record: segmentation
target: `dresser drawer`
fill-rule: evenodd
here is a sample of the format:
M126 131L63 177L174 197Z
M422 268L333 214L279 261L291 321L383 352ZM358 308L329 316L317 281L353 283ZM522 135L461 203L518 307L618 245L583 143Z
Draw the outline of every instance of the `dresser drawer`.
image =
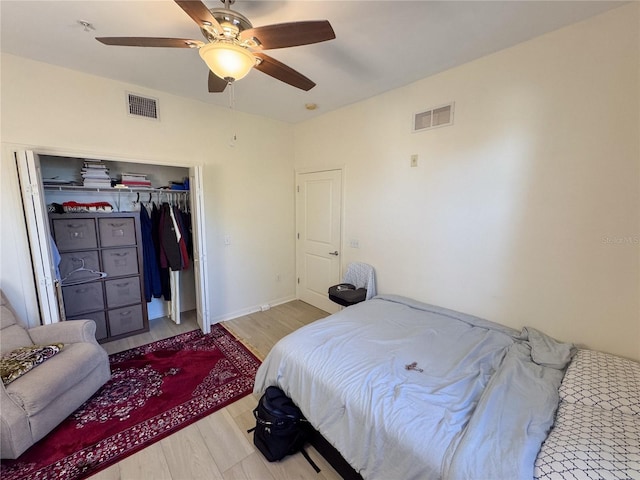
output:
M98 221L101 246L106 247L134 245L136 244L136 235L134 219L132 218L99 218Z
M142 310L142 306L140 304L132 306L108 311L108 318L110 331L110 335L114 336L134 331L144 329L144 324Z
M63 285L68 285L80 282L85 282L95 280L100 278L100 269L97 251L88 251L84 252L60 253L60 260L59 269Z
M54 219L52 222L56 245L59 251L64 251L82 249L97 248L96 224L94 219L88 218L70 218L68 219Z
M99 312L94 312L82 315L72 318L67 318L67 320L72 320L89 319L93 320L96 324L96 332L95 336L97 340L101 340L107 338L106 316L104 310Z
M112 308L135 303L140 303L141 301L140 279L137 277L131 277L106 281L105 286L108 308Z
M102 250L102 260L104 272L108 273L108 277L130 275L134 275L139 273L138 266L138 253L137 248L133 247L131 248L109 249Z
M102 282L92 282L79 285L62 287L65 310L67 317L78 315L84 313L100 310L104 309L104 299L103 295Z

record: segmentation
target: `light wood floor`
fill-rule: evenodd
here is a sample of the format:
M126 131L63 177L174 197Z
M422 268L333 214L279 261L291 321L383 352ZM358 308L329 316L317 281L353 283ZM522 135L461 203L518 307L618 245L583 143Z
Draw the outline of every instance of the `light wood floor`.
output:
M258 401L253 395L249 395L108 468L90 477L94 480L162 480L216 479L229 480L283 480L290 479L329 480L341 478L335 471L311 446L307 451L322 470L317 475L301 454L290 456L279 462L269 463L253 446L252 435L245 432L256 424L252 412ZM247 345L261 360L280 338L302 326L329 314L300 301L294 301L271 308L265 312L259 312L222 323L229 330ZM193 313L188 312L183 316L181 325L176 325L168 319L150 320L150 332L102 345L110 354L198 328Z

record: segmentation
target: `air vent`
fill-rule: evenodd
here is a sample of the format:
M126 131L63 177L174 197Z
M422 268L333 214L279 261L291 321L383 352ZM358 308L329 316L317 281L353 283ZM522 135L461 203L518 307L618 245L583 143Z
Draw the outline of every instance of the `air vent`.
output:
M429 110L414 114L412 131L416 132L443 126L452 125L453 123L454 102L451 103L429 109Z
M158 120L158 103L157 99L142 96L130 93L127 93L127 99L129 115L139 117Z

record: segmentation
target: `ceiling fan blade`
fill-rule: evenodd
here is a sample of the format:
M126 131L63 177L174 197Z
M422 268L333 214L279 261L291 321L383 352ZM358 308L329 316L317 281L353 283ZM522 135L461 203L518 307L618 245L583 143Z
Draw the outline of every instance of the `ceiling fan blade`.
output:
M214 74L212 71L209 71L208 82L208 91L211 93L218 93L223 92L228 84L227 80L222 79Z
M139 37L96 37L96 40L106 45L125 46L152 47L190 48L197 48L203 46L204 42L196 40L176 38Z
M254 55L262 60L254 68L281 81L298 88L307 91L314 87L316 84L312 81L303 75L284 64L265 54L260 52L255 52Z
M333 29L327 20L319 21L305 21L276 24L253 28L245 30L240 33L240 40L245 41L253 38L257 39L259 43L258 47L264 49L273 49L318 43L336 38Z
M218 21L213 16L207 7L199 0L173 0L201 27L210 26L219 34L223 34L223 30Z

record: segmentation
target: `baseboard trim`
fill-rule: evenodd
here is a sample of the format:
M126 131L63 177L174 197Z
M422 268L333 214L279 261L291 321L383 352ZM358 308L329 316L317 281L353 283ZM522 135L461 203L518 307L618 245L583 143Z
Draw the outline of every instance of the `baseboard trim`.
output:
M230 320L261 311L261 305L267 303L270 307L274 307L297 299L295 296L288 296L276 299L250 307L225 314L215 317L212 319L211 323L214 324Z

